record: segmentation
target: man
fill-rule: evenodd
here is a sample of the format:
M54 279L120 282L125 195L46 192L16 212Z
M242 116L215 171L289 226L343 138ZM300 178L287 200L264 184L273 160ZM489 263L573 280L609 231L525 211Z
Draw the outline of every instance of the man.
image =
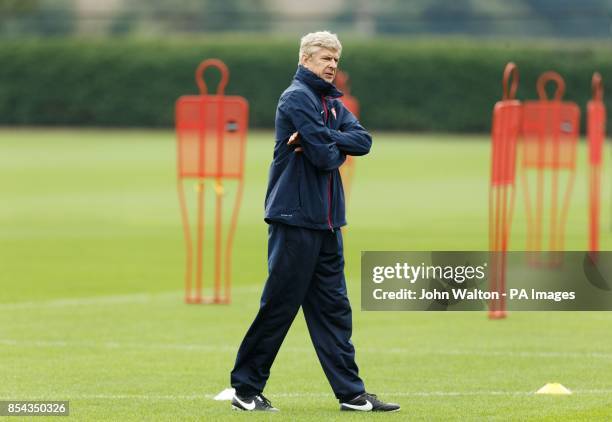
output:
M347 155L366 155L371 148L371 136L337 98L342 95L333 84L342 47L336 35L326 31L307 34L301 40L298 69L292 83L281 96L276 110L274 155L270 170L265 205L265 220L269 225L268 264L269 274L262 296L258 313L241 344L231 376L231 383L236 392L231 405L236 410L278 411L262 394L274 359L298 311L302 307L312 341L322 367L343 410L368 411L397 411L400 405L384 403L366 392L354 359L354 348L350 340L352 331L351 310L346 290L341 226L345 225L344 195L339 170Z

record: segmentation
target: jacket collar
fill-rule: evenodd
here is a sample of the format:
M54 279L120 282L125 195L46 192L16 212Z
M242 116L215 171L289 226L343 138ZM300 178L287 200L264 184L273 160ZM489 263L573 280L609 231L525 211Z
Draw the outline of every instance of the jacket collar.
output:
M294 77L294 79L306 84L313 92L319 96L322 96L335 98L343 96L343 93L337 89L334 85L324 80L303 66L298 64L298 68Z

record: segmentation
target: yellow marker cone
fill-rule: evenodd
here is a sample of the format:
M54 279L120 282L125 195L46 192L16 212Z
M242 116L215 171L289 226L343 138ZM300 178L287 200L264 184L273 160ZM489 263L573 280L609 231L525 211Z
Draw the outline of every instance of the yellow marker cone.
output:
M218 180L215 186L215 191L218 196L222 196L224 193L224 189L223 184L219 181Z
M204 189L204 183L202 182L197 182L194 186L195 193L196 192L202 192Z
M570 395L573 393L567 388L559 383L548 383L542 387L538 390L537 390L535 394L561 395Z

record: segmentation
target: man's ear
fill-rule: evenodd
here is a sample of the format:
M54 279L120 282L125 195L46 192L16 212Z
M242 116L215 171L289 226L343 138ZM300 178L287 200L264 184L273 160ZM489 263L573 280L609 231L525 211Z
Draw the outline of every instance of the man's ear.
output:
M299 64L304 65L306 60L308 59L308 55L304 54L300 57L300 59Z

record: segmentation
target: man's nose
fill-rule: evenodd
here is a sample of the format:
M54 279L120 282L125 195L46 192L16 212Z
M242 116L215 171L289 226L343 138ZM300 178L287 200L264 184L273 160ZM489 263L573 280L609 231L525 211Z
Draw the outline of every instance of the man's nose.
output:
M331 67L334 69L336 69L338 67L338 63L334 61L331 61L330 66Z

